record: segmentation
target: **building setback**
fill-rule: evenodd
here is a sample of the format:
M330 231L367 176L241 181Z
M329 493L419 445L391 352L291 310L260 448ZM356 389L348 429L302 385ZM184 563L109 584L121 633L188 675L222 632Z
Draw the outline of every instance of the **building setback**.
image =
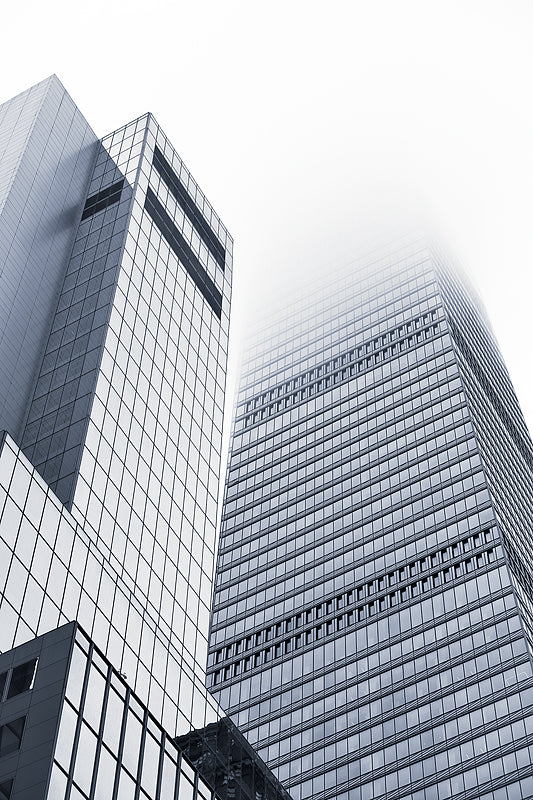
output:
M217 722L219 710L204 686L213 569L232 266L232 239L150 113L99 140L57 78L53 76L0 106L0 358L0 604L0 799L88 798L161 800L212 796L212 790L174 744L174 737Z
M474 800L515 800L533 797L533 573L533 447L497 344L471 289L440 251L418 238L408 238L373 252L272 318L251 345L243 368L228 466L210 642L208 679L221 705L296 800Z

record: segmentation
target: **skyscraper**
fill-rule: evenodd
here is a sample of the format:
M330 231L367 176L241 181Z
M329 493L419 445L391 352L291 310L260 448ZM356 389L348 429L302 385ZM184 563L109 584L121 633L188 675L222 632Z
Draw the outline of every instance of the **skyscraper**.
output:
M252 342L242 372L228 466L207 674L217 699L296 800L445 800L533 798L532 558L533 528L533 447L495 338L470 287L440 251L417 238L408 238L372 252L271 318Z
M173 742L176 735L214 724L220 716L204 685L213 568L232 265L232 239L155 120L149 113L99 140L55 75L0 106L0 430L0 652L0 799L46 798L175 798L212 797L212 791ZM264 773L274 798L276 783ZM252 759L252 776L263 767Z

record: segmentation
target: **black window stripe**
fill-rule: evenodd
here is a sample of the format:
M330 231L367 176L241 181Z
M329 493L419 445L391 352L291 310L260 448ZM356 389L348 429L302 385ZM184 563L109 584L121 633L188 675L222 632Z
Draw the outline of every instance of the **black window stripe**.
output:
M120 200L124 183L124 179L123 179L93 195L87 199L81 218L83 220L117 202Z
M148 187L144 206L176 255L200 290L216 315L220 320L222 307L222 294L217 288L180 232L152 190Z
M225 249L188 193L186 189L159 148L155 145L153 164L169 189L196 230L214 257L218 265L224 270L225 264Z

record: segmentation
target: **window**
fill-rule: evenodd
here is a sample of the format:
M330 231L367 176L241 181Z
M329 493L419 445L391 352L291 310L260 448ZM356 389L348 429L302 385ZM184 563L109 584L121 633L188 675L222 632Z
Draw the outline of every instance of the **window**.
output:
M9 699L31 689L33 684L37 659L32 659L32 660L21 665L17 666L12 669L11 677L9 683L6 699Z
M21 741L24 729L25 721L26 717L21 717L5 724L0 727L0 758L14 752L20 748Z
M0 800L7 800L11 797L11 793L13 784L13 779L10 779L0 782Z

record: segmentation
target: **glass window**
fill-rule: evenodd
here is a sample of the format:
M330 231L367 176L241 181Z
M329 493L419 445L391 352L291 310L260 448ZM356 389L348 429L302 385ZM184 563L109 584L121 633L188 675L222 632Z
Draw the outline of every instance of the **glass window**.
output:
M7 699L29 690L32 688L37 659L35 659L13 668L9 684L7 695Z
M110 688L108 698L103 737L104 741L110 748L114 752L118 752L119 743L124 707L124 701L111 686Z
M118 793L117 800L131 800L135 797L135 792L136 784L126 771L122 769L120 775L120 780Z
M3 694L6 683L7 675L7 671L0 674L0 700L4 699L3 698Z
M124 765L133 775L137 775L142 727L141 721L130 710L128 714L126 728L122 760Z
M180 775L179 790L179 796L180 800L193 800L194 794L194 788L192 783L187 779L183 773Z
M94 734L87 725L83 722L81 727L79 740L76 754L76 758L74 772L74 779L83 792L89 794L95 760L97 740Z
M75 735L78 718L76 713L69 704L65 702L63 706L59 730L54 757L65 770L69 770L73 744Z
M165 752L163 764L161 785L160 794L160 800L174 800L175 794L176 775L177 765Z
M207 785L202 779L203 778L198 777L198 789L202 796L210 799L212 795L211 791Z
M67 777L57 764L55 762L53 766L48 790L47 799L50 800L62 800L65 795L67 784ZM0 791L0 800L4 800L4 799Z
M72 653L72 655L69 671L66 693L67 698L72 702L75 707L79 708L81 701L81 694L85 675L85 671L87 663L87 658L80 648L77 641Z
M11 794L13 783L13 779L8 779L8 780L0 782L0 800L9 800Z
M21 741L24 729L25 721L26 717L22 717L4 724L0 728L0 757L7 755L14 752L20 748Z
M160 752L160 745L147 731L145 741L142 772L141 779L141 784L150 796L155 796L158 772Z
M100 754L95 791L94 800L108 800L112 793L114 784L117 762L115 758L111 755L104 745L101 749Z
M105 688L105 680L102 674L93 666L91 666L86 697L87 699L84 706L83 714L84 718L91 726L95 731L99 731Z

